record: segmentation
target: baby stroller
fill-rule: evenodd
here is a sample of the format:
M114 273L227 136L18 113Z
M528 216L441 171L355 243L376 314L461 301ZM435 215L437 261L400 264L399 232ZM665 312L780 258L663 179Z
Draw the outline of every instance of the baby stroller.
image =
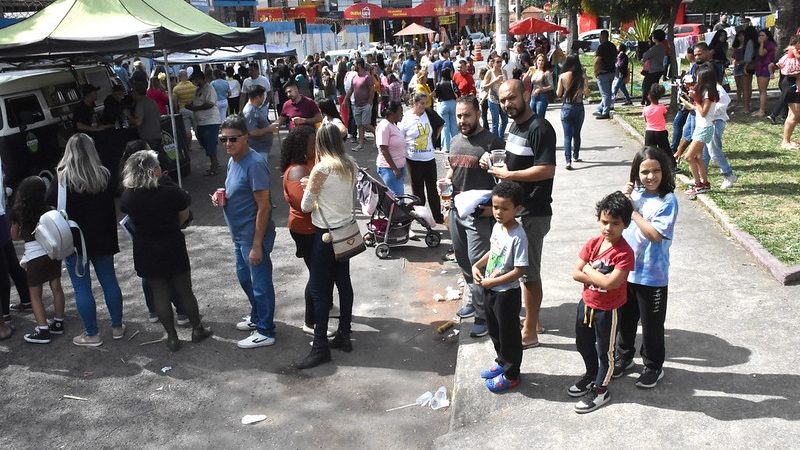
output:
M422 205L418 196L410 195L396 196L382 181L370 175L366 169L360 167L357 186L358 190L358 197L364 213L370 215L371 219L367 225L368 231L364 236L365 245L375 246L375 253L381 259L386 259L390 253L390 248L406 244L410 238L410 228L415 221L426 229L425 242L429 248L437 247L441 240L441 234L433 229L426 219L414 211L414 206Z

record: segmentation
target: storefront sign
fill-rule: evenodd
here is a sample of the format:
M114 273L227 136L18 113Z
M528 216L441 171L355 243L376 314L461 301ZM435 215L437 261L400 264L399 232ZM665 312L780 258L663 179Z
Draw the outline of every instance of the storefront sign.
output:
M455 22L455 14L450 14L452 15L443 16L439 17L439 24L441 25L454 24Z

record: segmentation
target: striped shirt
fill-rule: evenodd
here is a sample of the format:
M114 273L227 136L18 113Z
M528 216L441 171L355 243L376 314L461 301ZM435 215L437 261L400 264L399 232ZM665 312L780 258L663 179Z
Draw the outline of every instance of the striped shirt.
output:
M524 170L536 165L556 165L556 135L554 129L546 119L540 119L534 114L529 120L522 124L512 123L506 143L506 162L508 169L513 171ZM552 216L552 196L553 178L544 180L533 182L519 182L525 192L525 201L520 215L543 216Z

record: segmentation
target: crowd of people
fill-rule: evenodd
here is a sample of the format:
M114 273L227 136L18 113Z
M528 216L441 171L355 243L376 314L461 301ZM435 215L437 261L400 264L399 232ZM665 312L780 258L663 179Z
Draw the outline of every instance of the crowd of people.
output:
M401 52L394 60L381 52L331 61L323 54L311 55L302 63L280 59L268 78L257 63L204 71L199 67L179 71L171 100L163 90L159 71L149 78L139 66L112 94L106 122L92 120L95 87L83 86L84 101L76 112L76 127L50 186L37 176L20 183L11 206L0 202L1 293L0 339L10 337L10 278L14 280L21 302L14 308L33 311L37 327L23 338L31 343L47 343L64 332L65 294L60 282L61 261L49 259L32 235L40 216L65 198L65 210L85 235L86 252L71 254L65 261L84 331L72 340L78 346L102 346L89 268L93 267L110 316L113 340L125 337L121 292L113 265L119 251L112 171L101 165L93 139L87 133L127 120L139 127L141 140L129 142L122 171L120 208L133 241L134 269L140 278L151 321L162 323L170 351L181 348L175 325L190 324L194 343L209 337L213 331L203 325L193 289L188 251L181 229L191 223L190 196L162 172L159 156L161 141L149 132L153 118L176 108L209 157L208 177L223 172L217 152L220 145L228 157L223 192L212 196L213 205L221 208L230 231L238 281L249 302L249 312L234 328L251 333L236 344L245 350L276 344L275 303L271 256L276 237L269 156L274 136L283 125L289 129L280 149L280 171L290 234L308 271L302 331L314 336L310 353L295 366L304 370L331 361L331 349L352 352L351 326L354 297L349 260L336 256L330 232L354 222L353 199L358 167L345 144L350 137L353 152L375 151L377 174L395 195L404 195L406 183L439 224L449 227L454 255L470 295L457 315L475 318L469 336L491 336L497 355L494 365L480 374L489 390L498 393L518 386L523 350L539 346L543 240L550 230L557 133L544 115L550 103L559 98L566 169L581 161L581 129L585 119L584 100L590 94L586 71L576 54L566 56L537 39L528 51L520 42L508 53L488 55L487 66L477 74L467 49L458 46ZM644 53L647 89L642 101L646 126L645 147L634 156L629 183L597 204L596 214L601 232L581 249L572 277L584 287L576 318L576 344L587 371L566 393L580 399L574 409L580 413L591 412L609 400L609 382L633 367L637 324L641 321L644 368L635 385L653 388L664 375L664 332L670 249L677 212L674 176L677 159L686 159L695 181L686 194L709 192L707 164L713 158L725 178L723 189L737 182L721 148L730 98L724 88L716 44L699 43L690 50L692 66L670 143L666 125L666 108L658 102L666 92L657 80L663 73L663 31L652 35L653 48ZM612 45L604 31L593 68L602 99L593 115L599 120L609 119L618 90L631 103L624 84L629 72L626 49ZM453 201L441 201L438 185L443 181L453 187L453 196L479 193L478 208L461 211ZM756 47L747 28L738 43L742 61L768 51L769 34ZM789 105L788 127L796 125L800 103L794 85L782 97ZM54 318L48 322L41 296L46 281L54 295ZM340 313L336 331L327 328L336 287ZM24 270L20 270L12 239L25 240ZM442 175L437 167L436 152L446 153L447 171ZM795 60L800 51L797 35L786 53ZM122 100L129 89L133 103Z

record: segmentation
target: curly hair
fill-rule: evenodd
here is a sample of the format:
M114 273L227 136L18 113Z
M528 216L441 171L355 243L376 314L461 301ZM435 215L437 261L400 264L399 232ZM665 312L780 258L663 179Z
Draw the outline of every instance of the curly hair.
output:
M607 213L613 217L621 219L626 227L630 224L633 211L633 206L630 200L620 191L616 191L606 196L596 204L596 211L597 219L599 220L602 213Z
M14 204L10 216L11 221L19 224L24 232L31 233L35 230L41 216L52 208L46 202L45 198L47 187L43 179L38 176L31 176L24 179L18 186L15 196Z
M492 196L508 199L512 202L515 207L521 205L524 201L524 191L518 183L511 181L501 181L500 183L496 184L492 190Z
M280 161L281 172L285 172L287 168L293 164L303 165L307 163L307 151L309 140L313 141L315 137L316 129L310 126L299 126L290 132L287 137L283 140L281 148L281 163Z

